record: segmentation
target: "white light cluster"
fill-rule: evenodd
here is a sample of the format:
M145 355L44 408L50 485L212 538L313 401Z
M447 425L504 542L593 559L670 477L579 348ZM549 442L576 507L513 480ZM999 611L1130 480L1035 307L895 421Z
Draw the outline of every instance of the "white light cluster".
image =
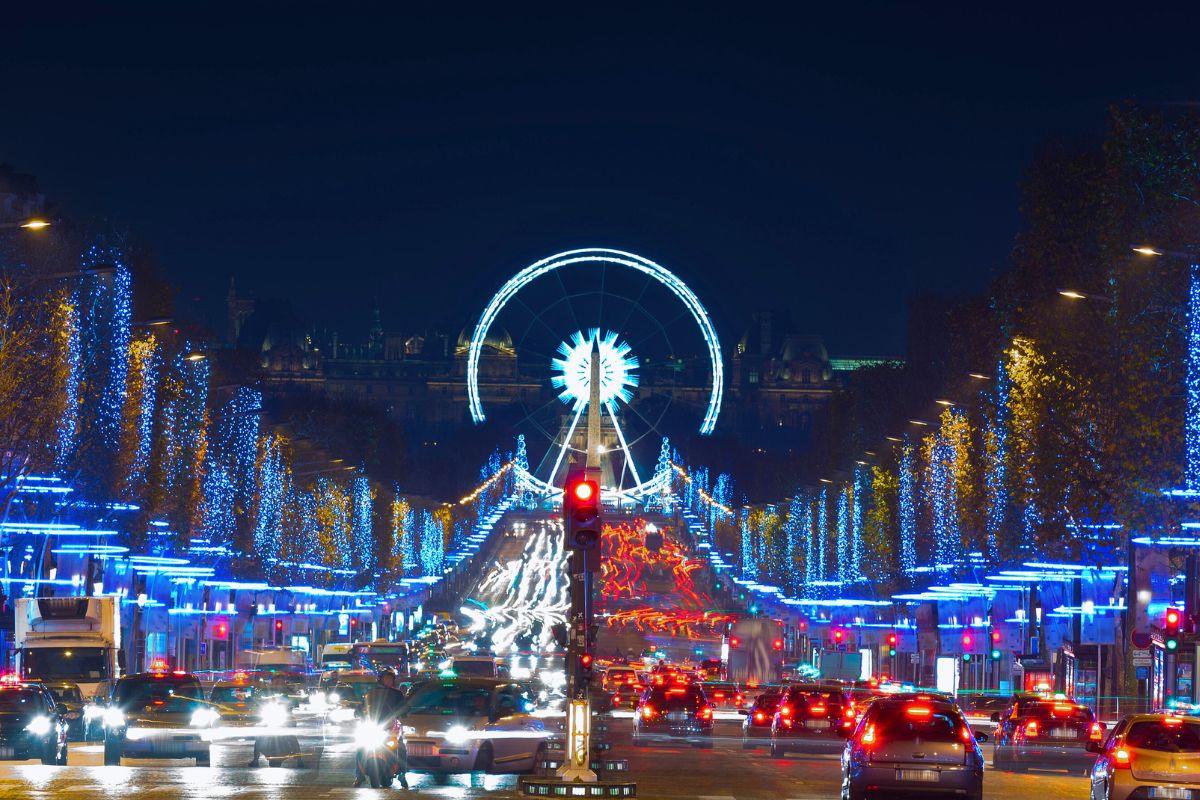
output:
M627 342L618 341L617 333L608 330L602 337L597 329L592 329L587 336L578 331L572 334L570 342L562 342L558 348L559 358L552 359L552 368L558 372L551 378L552 386L560 390L560 400L577 408L590 399L590 385L591 355L593 342L597 342L599 355L599 400L602 405L610 405L615 399L627 403L632 399L631 389L638 385L638 377L634 372L638 367L638 361Z

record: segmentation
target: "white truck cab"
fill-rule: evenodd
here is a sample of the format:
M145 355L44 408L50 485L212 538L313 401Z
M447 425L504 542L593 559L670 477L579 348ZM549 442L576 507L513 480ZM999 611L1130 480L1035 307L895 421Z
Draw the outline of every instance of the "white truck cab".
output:
M120 635L119 597L56 597L52 598L20 598L16 599L14 636L17 670L21 678L48 681L69 681L77 684L83 697L90 700L101 684L110 685L122 676L124 664Z

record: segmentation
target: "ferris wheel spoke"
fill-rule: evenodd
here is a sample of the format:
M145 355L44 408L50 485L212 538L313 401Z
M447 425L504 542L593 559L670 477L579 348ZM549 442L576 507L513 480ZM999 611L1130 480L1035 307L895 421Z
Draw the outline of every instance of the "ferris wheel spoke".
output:
M629 469L636 485L640 485L642 482L638 474L630 451L623 432L613 408L612 402L605 404L605 405L615 429L625 457L625 464L622 469L623 476L625 467Z
M603 328L603 315L605 294L607 263L601 262L601 273L599 297L599 301L595 328L596 327L598 330Z
M643 284L636 298L629 304L629 308L621 324L617 328L611 329L621 333L629 322L635 310L640 308L641 301L653 280L652 275L646 274Z
M528 335L529 329L536 323L540 323L553 338L558 338L561 334L551 327L545 320L542 313L538 312L533 309L518 295L514 295L512 299L514 300L528 312L531 318L529 325L522 336L522 343Z
M585 333L587 333L580 324L574 305L571 301L572 296L567 290L560 271L555 271L554 273L559 285L566 304L576 328Z
M570 441L576 428L581 415L587 404L581 402L578 407L571 423L565 435L553 468L550 473L549 483L553 484L556 475L566 452L570 447Z
M658 323L658 329L648 334L635 342L631 343L631 347L635 350L647 342L655 336L661 334L666 337L666 329L680 320L690 316L690 311L685 308L665 323Z

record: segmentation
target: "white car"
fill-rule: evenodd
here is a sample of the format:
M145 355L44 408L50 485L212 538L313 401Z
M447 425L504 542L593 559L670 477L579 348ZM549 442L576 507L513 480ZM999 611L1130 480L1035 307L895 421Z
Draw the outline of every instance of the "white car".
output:
M405 702L401 714L407 742L409 771L450 773L465 772L524 773L533 771L540 755L544 755L548 735L545 720L533 715L534 701L520 684L500 679L476 678L452 678L420 684Z

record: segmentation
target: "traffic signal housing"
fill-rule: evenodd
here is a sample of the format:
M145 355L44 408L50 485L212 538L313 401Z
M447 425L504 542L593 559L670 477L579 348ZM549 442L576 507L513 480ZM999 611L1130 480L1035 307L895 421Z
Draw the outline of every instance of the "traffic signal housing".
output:
M598 552L601 535L601 504L599 483L582 471L576 471L569 474L564 489L563 501L565 544L566 549L588 552Z
M1164 617L1164 643L1167 650L1172 651L1177 650L1179 643L1179 637L1182 614L1180 610L1175 608L1168 608Z
M894 632L887 635L887 643L889 650L889 657L895 657L897 653L898 635Z

